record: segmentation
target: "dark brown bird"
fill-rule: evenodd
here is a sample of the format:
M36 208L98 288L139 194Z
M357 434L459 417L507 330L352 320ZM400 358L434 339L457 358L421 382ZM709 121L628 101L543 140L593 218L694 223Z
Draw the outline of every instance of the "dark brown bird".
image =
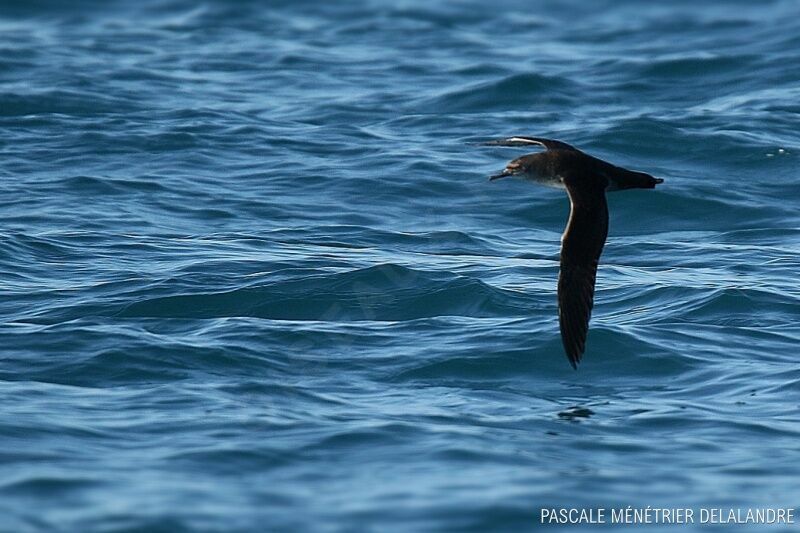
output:
M533 137L512 137L483 143L496 146L525 146L536 145L546 148L544 152L522 156L510 162L502 172L489 178L493 181L500 178L512 176L529 180L548 186L566 189L571 205L570 216L561 240L560 269L558 285L559 322L563 345L571 365L576 369L584 352L589 321L592 309L597 267L608 233L608 211L605 192L635 188L653 188L664 181L642 172L627 170L589 155L568 144L555 140Z

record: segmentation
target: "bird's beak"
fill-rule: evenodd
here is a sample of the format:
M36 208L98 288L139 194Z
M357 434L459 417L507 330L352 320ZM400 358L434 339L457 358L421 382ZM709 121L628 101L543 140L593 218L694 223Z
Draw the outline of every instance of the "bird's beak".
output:
M501 178L507 177L513 175L505 170L500 173L489 177L489 181L494 181Z

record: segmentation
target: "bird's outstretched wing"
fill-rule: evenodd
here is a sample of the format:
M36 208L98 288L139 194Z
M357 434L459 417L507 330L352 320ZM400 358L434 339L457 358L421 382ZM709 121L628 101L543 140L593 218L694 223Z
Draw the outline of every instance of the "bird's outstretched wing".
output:
M565 150L578 151L576 148L566 143L557 140L535 137L530 137L516 136L507 138L494 140L483 143L484 145L497 146L508 146L515 147L535 145L541 146L549 150Z
M584 352L589 320L591 315L598 261L603 249L608 231L608 210L606 201L604 180L592 179L580 179L582 176L565 176L564 181L570 199L571 207L569 219L562 240L558 287L559 321L563 345L567 356L572 366L576 368Z

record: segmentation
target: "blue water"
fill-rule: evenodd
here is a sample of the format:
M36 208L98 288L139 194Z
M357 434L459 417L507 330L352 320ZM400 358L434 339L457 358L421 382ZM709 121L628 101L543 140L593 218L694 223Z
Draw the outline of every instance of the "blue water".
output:
M742 2L522 1L431 3L423 0L334 2L21 0L0 5L0 531L524 531L539 528L540 509L552 507L798 507L800 503L800 134L800 7L793 1ZM476 141L514 134L559 138L604 159L666 179L659 188L610 194L611 232L599 269L595 308L583 364L573 372L560 347L555 296L559 241L569 209L564 193L510 180L488 183L487 177L525 150L474 147Z

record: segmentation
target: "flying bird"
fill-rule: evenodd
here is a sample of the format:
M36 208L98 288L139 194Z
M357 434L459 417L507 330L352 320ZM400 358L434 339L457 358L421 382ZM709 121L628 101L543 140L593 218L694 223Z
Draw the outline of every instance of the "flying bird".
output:
M584 352L589 321L592 309L597 267L608 234L608 210L605 192L635 188L652 189L664 181L648 174L619 167L587 154L572 146L560 141L535 137L512 137L482 143L486 145L519 147L533 145L545 148L543 152L525 155L511 161L501 173L489 177L491 181L507 177L518 177L552 187L565 189L570 199L570 215L561 240L560 267L558 290L559 323L563 346L570 363L576 370Z

